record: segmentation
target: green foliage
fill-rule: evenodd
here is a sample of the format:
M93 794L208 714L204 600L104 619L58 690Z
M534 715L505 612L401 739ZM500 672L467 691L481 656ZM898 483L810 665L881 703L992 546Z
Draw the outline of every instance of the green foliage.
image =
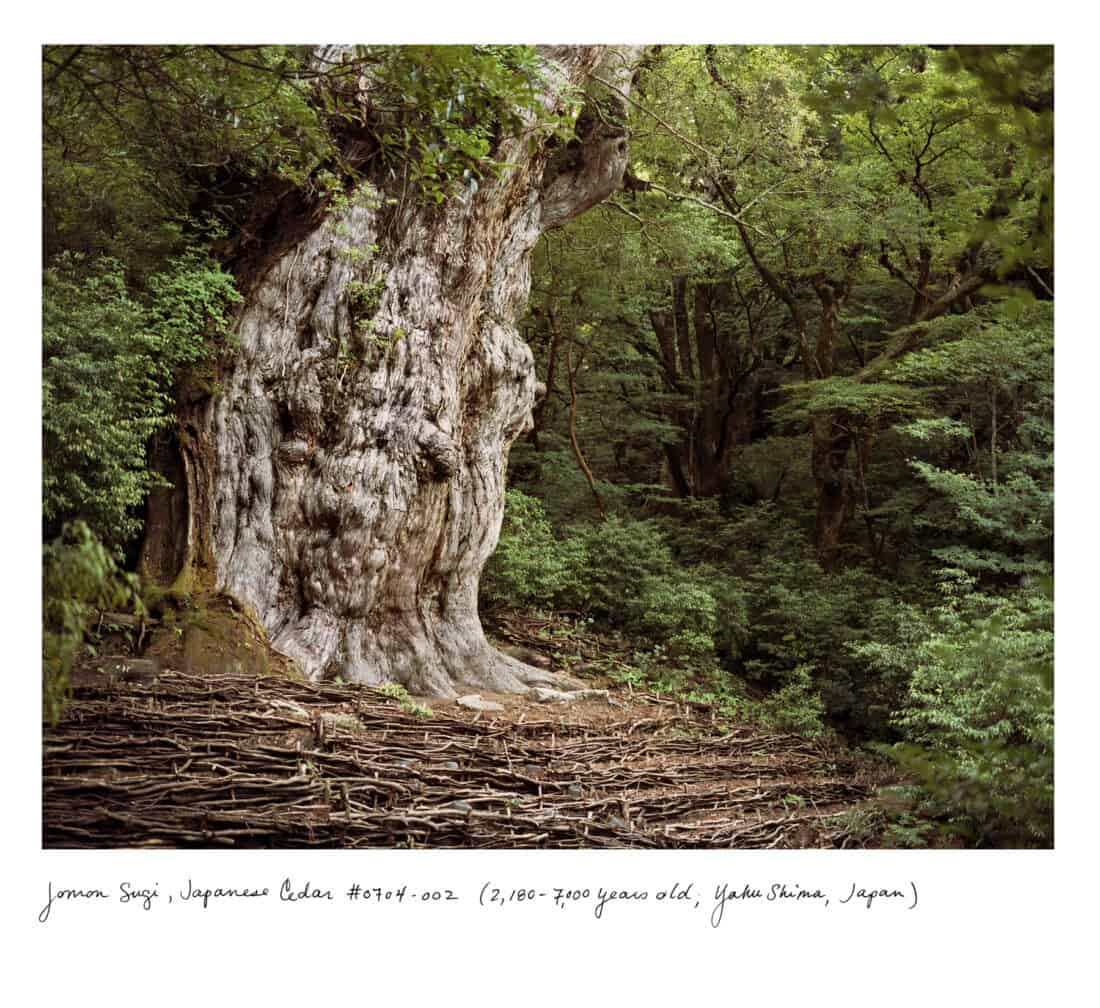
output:
M437 204L463 191L472 196L486 173L503 171L509 165L491 155L498 137L525 133L534 144L541 137L564 130L568 120L546 110L537 99L542 74L533 49L529 46L467 45L430 46L410 44L381 51L376 47L360 48L357 57L377 60L369 74L378 89L371 100L383 113L385 124L378 131L383 161L400 171L424 198Z
M390 682L379 687L379 692L398 702L401 709L405 712L422 719L429 719L433 716L431 709L426 706L415 701L402 684Z
M577 580L586 565L586 556L582 543L572 539L561 540L555 535L540 501L516 489L509 489L506 494L505 512L498 546L483 571L481 585L482 600L491 605L550 607L574 596Z
M906 740L892 749L896 759L921 787L916 806L925 814L942 820L971 843L989 846L1046 846L1053 840L1053 606L1048 592L1029 589L998 597L973 592L973 579L948 572L943 580L943 603L923 615L912 610L909 627L893 643L871 642L852 649L880 670L911 670L908 694L895 719Z
M1042 743L1050 741L1048 712L1043 712L1043 684L1040 677L1030 673L1053 655L1053 632L1043 626L1052 615L1048 601L1039 596L989 600L967 598L967 605L947 605L936 611L936 631L920 644L915 656L917 663L910 686L909 704L897 721L911 739L922 742L947 741L953 744L990 741L1020 735L1028 741ZM1025 677L1015 674L1022 670L1029 672Z
M935 831L935 826L927 820L908 812L897 812L883 831L883 846L890 848L923 848L927 846Z
M1006 393L1027 387L1037 396L1050 389L1053 378L1051 364L1053 349L1053 307L1050 303L1035 302L1019 308L1008 304L991 304L966 316L938 320L930 335L942 334L941 339L928 347L909 354L890 370L894 379L910 385L922 385L944 390L982 387Z
M69 694L69 675L84 642L85 634L97 610L117 610L141 606L136 579L121 572L110 553L83 522L77 521L65 526L61 535L43 547L42 591L43 607L43 718L52 725L60 718Z
M665 577L674 566L673 559L656 525L649 522L610 516L607 521L574 526L571 531L583 545L586 564L585 583L577 600L583 610L622 626L635 625L646 617L647 607L644 599L652 589L652 579Z
M761 505L743 510L729 531L739 560L735 584L742 607L735 617L738 625L730 658L742 675L775 691L769 701L777 710L788 704L803 711L796 720L809 725L815 711L858 735L888 733L890 715L904 691L905 677L866 674L868 670L851 655L850 645L870 639L890 624L898 590L886 579L863 567L854 566L838 571L822 570L798 526L782 518L774 506ZM762 547L768 551L764 557L756 553Z
M580 543L586 559L583 581L573 592L572 601L580 611L639 640L653 642L648 651L639 649L645 665L660 665L675 672L667 682L707 681L717 674L715 640L718 629L718 602L705 575L676 561L657 523L610 516L606 521L573 526L570 535Z
M777 423L807 422L816 414L834 414L853 429L876 426L880 421L913 415L921 411L921 398L918 391L906 385L885 382L863 383L854 378L837 376L802 384L785 386L784 390L789 396L788 401L775 409L772 414Z
M62 254L43 274L43 521L48 536L56 534L67 520L80 519L111 549L121 548L141 527L135 510L159 480L146 468L145 445L150 435L168 421L173 411L173 386L182 373L208 356L218 341L227 338L229 309L239 299L230 277L204 257L194 253L175 258L163 272L152 275L140 297L128 289L121 264L105 257L90 261L74 254Z
M813 665L798 665L784 676L784 684L769 694L767 698L759 704L757 716L766 723L787 731L812 737L823 733L826 710L820 690L813 677L814 669Z
M661 677L646 670L674 669L676 675L661 684L667 689L672 681L684 682L716 675L715 637L718 631L718 600L698 573L678 567L656 523L610 517L605 521L573 524L562 537L556 536L540 502L513 488L507 492L505 518L497 551L486 566L482 580L482 599L490 604L568 609L629 635L640 644L635 656L641 682Z
M916 441L927 459L909 459L910 469L934 495L939 506L920 521L926 527L951 534L949 543L932 543L931 553L942 563L995 578L1049 573L1053 555L1053 315L1051 305L1036 303L1019 312L1000 304L974 313L952 326L951 337L910 355L892 369L898 379L934 390L940 418L901 426L900 431Z
M269 176L302 185L313 170L336 152L311 99L312 80L303 54L284 46L48 46L43 47L43 174L46 256L69 250L113 256L138 272L151 263L155 269L180 247L189 234L236 226L247 202L247 192Z

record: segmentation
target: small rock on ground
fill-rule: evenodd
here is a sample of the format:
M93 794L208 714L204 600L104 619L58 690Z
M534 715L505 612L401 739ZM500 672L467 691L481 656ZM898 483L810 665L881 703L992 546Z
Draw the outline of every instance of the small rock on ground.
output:
M494 701L483 700L479 694L472 694L461 697L455 702L460 706L470 710L492 712L501 712L505 709L503 705Z

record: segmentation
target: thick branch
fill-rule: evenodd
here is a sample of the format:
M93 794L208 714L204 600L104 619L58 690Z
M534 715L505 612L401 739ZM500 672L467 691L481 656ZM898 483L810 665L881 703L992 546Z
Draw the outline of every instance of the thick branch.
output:
M542 206L540 226L543 231L561 226L621 188L628 158L628 127L625 107L620 100L628 97L635 66L645 48L640 46L608 47L597 68L604 77L593 72L589 75L612 92L613 114L600 107L600 101L607 102L608 97L592 95L577 120L576 136L557 154L547 167L542 183ZM604 78L609 76L614 83L610 83Z

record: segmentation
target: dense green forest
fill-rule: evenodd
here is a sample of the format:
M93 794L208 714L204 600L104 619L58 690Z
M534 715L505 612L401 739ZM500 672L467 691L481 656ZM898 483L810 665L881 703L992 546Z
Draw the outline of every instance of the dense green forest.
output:
M260 250L288 243L320 214L406 197L445 210L516 170L499 152L500 137L536 132L564 163L600 129L629 136L628 164L619 191L538 240L522 331L545 389L509 455L504 527L480 584L481 614L543 611L567 632L594 631L620 641L632 658L613 673L623 683L712 705L718 716L810 736L831 736L894 761L906 783L890 795L894 841L908 845L1049 846L1053 843L1053 52L1049 47L855 46L660 46L647 48L628 92L595 70L587 92L550 111L537 101L540 60L525 46L358 47L356 62L321 62L295 47L46 46L43 52L43 643L45 716L56 719L97 611L150 607L165 591L138 573L148 500L174 481L157 463L158 447L194 404L218 398L237 344L236 313L259 273ZM360 339L337 359L333 381L403 338L374 324L382 277L367 268L346 292ZM353 89L361 74L373 80L369 111Z

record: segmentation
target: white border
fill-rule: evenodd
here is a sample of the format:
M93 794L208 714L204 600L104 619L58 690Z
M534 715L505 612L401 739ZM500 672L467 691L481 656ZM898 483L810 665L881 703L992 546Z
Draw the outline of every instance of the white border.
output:
M1088 771L1095 761L1085 721L1095 710L1088 573L1095 575L1095 418L1096 328L1090 299L1095 255L1095 80L1093 34L1068 4L922 2L916 21L909 5L837 4L725 5L691 2L644 14L638 5L558 2L520 17L514 4L423 4L398 12L367 4L229 4L200 1L151 9L146 4L56 4L23 12L5 51L5 276L17 310L5 313L8 359L1 402L9 452L3 522L7 548L3 608L8 629L8 752L3 911L10 926L8 989L54 1005L80 995L117 1004L298 1003L340 994L364 1005L390 993L416 1005L442 994L460 1000L559 1002L563 998L663 1001L708 996L730 1003L755 994L781 1004L838 997L852 1004L1076 1003L1078 995L1059 996L1086 962L1084 944L1094 885L1085 857L1095 816ZM672 41L839 42L874 41L1055 42L1058 80L1058 564L1058 844L1056 852L686 852L682 853L270 852L44 852L40 851L38 620L39 437L39 347L38 46L44 41L316 41L357 36L374 41ZM847 891L850 880L886 888L915 879L923 901L916 912L896 908L840 914L813 908L745 910L712 930L704 918L650 904L620 919L521 907L483 912L470 904L417 917L415 908L242 906L201 915L112 906L94 914L73 906L41 927L35 922L48 882L116 887L120 880L180 886L189 875L214 885L277 884L284 875L321 884L406 879L419 888L449 885L475 897L481 883L657 888L673 880L802 883Z

